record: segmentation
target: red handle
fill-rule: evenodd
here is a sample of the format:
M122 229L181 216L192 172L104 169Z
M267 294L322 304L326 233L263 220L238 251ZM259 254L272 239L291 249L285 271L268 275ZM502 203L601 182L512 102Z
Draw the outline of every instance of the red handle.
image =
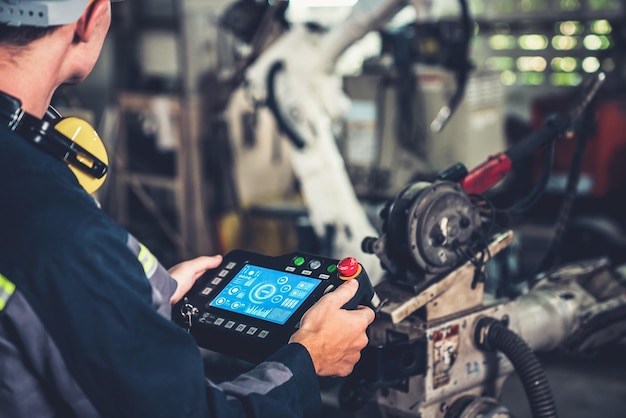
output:
M467 174L461 182L463 189L469 194L481 194L502 180L511 169L512 165L511 161L505 153L500 153L495 155L491 156L487 160Z

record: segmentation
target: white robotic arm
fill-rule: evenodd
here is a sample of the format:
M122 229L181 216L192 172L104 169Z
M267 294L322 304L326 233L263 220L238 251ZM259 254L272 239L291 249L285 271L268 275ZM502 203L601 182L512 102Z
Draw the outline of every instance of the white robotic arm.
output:
M265 103L269 105L277 119L280 126L293 143L290 156L294 171L299 181L313 227L318 236L323 237L331 230L333 235L333 257L340 258L347 256L357 256L375 283L381 278L383 272L378 259L361 251L361 241L368 236L377 235L354 191L334 135L336 124L349 109L350 101L342 90L341 79L333 73L337 59L352 43L388 21L408 3L404 0L359 0L346 21L326 33L315 32L303 24L297 24L275 42L248 68L245 79L245 87L250 99L256 103Z

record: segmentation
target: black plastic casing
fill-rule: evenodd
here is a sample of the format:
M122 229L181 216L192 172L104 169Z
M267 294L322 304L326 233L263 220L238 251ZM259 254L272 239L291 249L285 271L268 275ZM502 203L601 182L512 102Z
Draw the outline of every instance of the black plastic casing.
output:
M335 289L344 282L339 276L337 269L338 260L308 253L296 252L274 257L244 250L233 250L225 255L220 266L205 273L179 303L174 307L172 316L175 322L188 329L200 347L254 363L259 363L289 342L290 337L297 331L301 319L305 312L326 293ZM283 325L252 316L242 314L210 305L220 293L237 275L247 265L266 268L281 273L319 280L319 284L301 303ZM359 291L343 308L353 309L362 304L369 305L374 295L373 288L364 270L356 279L360 281ZM299 266L293 262L299 257L305 261Z

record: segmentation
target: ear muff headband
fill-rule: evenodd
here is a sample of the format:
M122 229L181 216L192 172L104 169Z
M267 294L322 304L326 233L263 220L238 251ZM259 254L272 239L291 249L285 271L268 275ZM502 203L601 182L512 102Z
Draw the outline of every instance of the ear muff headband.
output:
M23 111L19 100L0 92L0 116L8 119L8 127L39 148L69 165L82 187L90 194L95 192L104 182L108 168L108 157L103 143L93 127L84 120L73 117L57 119L58 114L51 107L43 120Z

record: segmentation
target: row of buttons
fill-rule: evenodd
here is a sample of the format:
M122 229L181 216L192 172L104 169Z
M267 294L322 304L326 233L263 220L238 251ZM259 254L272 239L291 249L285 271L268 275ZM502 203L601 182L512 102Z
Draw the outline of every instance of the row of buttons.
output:
M221 283L224 277L226 277L236 265L236 262L229 262L211 281L200 293L203 296L207 296L212 292L213 288ZM289 266L285 267L285 271L306 276L313 276L313 270L315 270L322 266L322 261L314 259L309 261L308 265L311 270L305 269L298 273L296 272L297 268L293 266ZM307 260L302 256L297 256L291 261L298 267L302 266ZM337 269L337 264L330 264L326 269L327 272L333 274ZM330 274L324 273L320 273L317 277L322 280L326 280L330 278Z
M250 326L244 323L237 324L237 321L229 320L206 313L198 320L203 324L212 325L225 328L226 329L234 330L236 332L243 333L247 328L246 335L255 336L255 334L258 338L265 339L269 335L269 331L265 330L260 330L256 327Z
M323 262L317 259L313 259L309 261L307 270L303 270L303 274L307 275L311 275L313 270L319 269L323 264ZM296 267L300 267L304 265L306 261L305 257L301 256L297 256L293 258L292 262ZM327 273L334 273L337 269L336 264L329 264L326 269Z
M303 266L306 262L305 256L297 256L292 259L293 266L289 266L285 267L285 271L300 274L306 276L313 276L313 271L318 269L323 266L323 262L317 259L313 259L308 262L308 269L304 269L298 273L296 272L297 268ZM326 271L328 273L321 273L317 276L319 279L326 280L330 278L330 274L334 273L337 269L337 267L334 263L327 266Z
M330 274L328 274L323 273L318 275L318 279L326 280L330 278ZM302 270L299 274L306 276L312 276L313 272L309 270ZM286 266L285 271L294 273L296 272L296 268L292 266Z
M214 286L216 286L222 282L223 278L227 276L230 272L236 265L236 262L229 262L225 267L225 268L220 271L217 276L212 279L209 285L202 289L200 293L203 296L208 296L213 290Z

